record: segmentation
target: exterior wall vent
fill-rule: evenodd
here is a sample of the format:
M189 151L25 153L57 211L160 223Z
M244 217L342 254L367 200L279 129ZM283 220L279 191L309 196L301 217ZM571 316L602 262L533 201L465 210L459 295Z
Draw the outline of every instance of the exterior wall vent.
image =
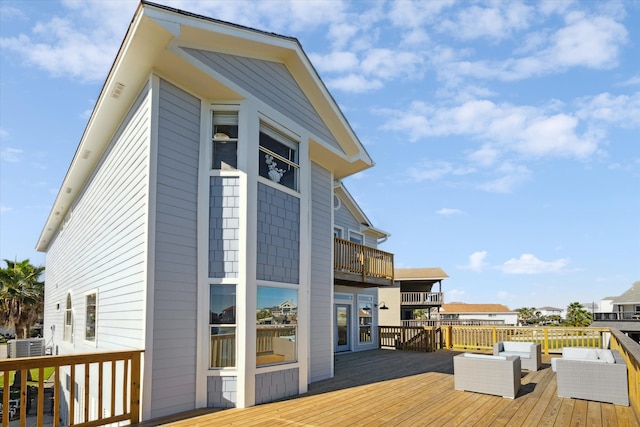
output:
M118 99L124 90L125 86L124 84L117 82L116 81L114 88L111 93L111 97L115 99Z

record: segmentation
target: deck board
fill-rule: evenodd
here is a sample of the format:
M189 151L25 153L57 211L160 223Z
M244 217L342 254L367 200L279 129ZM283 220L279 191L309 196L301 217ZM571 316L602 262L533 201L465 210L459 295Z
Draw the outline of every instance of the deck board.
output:
M631 408L602 403L557 397L556 378L550 368L548 356L543 356L543 369L536 372L522 371L522 387L515 399L454 390L453 367L453 356L460 352L442 350L432 353L423 353L387 350L372 350L364 352L339 354L335 356L335 377L309 385L309 393L288 399L243 409L237 408L208 413L204 411L183 414L180 420L175 416L171 419L147 421L139 425L146 427L158 426L187 427L290 425L295 426L445 426L454 425L477 426L639 426L640 421Z

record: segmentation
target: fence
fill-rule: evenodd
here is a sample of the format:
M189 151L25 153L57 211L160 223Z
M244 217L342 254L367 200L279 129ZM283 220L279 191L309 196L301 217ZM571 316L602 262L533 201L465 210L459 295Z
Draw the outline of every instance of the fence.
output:
M134 424L140 420L140 380L141 350L119 352L33 357L0 360L0 371L3 375L2 382L2 427L8 427L11 416L19 417L19 426L26 426L27 408L35 397L37 407L36 412L37 427L43 425L45 413L45 372L53 371L49 377L52 382L53 391L50 410L55 427L60 426L60 417L65 418L68 425L91 427L124 421ZM37 375L37 385L28 385L28 377ZM94 402L96 406L92 408L88 402ZM12 377L16 384L10 385ZM63 376L64 384L60 383Z

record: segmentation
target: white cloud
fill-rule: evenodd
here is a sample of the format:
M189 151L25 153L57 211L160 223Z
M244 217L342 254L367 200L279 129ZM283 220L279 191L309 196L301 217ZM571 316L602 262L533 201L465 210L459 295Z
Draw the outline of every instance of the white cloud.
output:
M407 168L406 173L413 182L430 181L437 180L447 176L460 176L469 174L474 172L473 168L458 166L446 161L423 161Z
M321 72L340 72L355 70L359 64L359 60L354 52L339 51L335 51L326 55L312 54L309 55L311 61L316 69Z
M509 57L501 60L464 60L460 58L453 58L449 61L440 57L433 57L440 78L449 83L459 82L462 75L482 79L494 79L508 81L520 80L533 77L563 72L570 68L579 67L594 69L611 69L617 65L621 49L628 41L628 33L624 26L610 17L604 16L589 17L578 13L569 13L566 18L566 25L555 31L544 30L524 36L524 43L516 49L515 54L529 53L528 56Z
M488 254L487 251L477 251L469 256L469 261L467 265L458 268L480 272L487 268L488 264L484 261Z
M497 150L516 153L522 156L535 158L544 157L564 157L586 159L597 151L598 141L592 133L579 134L579 119L564 113L550 114L544 109L526 106L516 106L504 103L496 104L488 100L471 100L454 107L436 106L420 102L413 102L406 111L394 110L380 110L387 119L382 128L408 133L410 141L426 138L457 135L474 137L484 142L481 149L472 153L470 158L480 164L491 164L498 156Z
M522 254L519 259L513 258L508 260L503 265L496 268L502 271L506 274L540 274L561 272L567 266L569 261L563 258L553 261L542 261L532 254Z
M461 210L452 208L443 208L436 211L436 214L449 216L450 215L459 215L465 213Z
M579 109L576 114L580 118L586 121L595 120L618 125L625 128L635 128L640 127L640 91L629 95L621 95L615 96L609 93L605 93L599 94L593 97L584 98L578 101Z
M439 30L449 32L452 36L465 40L470 40L480 38L487 38L499 40L509 37L514 30L520 30L528 27L534 11L533 8L522 3L512 2L498 2L496 3L490 3L490 7L473 6L466 8L460 9L454 18L445 20L439 25Z
M452 290L447 290L446 293L447 301L462 301L466 295L466 291L458 289L450 289Z
M21 161L21 155L24 150L8 147L0 149L0 160L11 163L17 163Z
M478 188L484 191L495 193L511 193L516 187L530 179L531 173L527 167L522 165L514 165L509 162L505 162L497 169L497 173L501 175L498 178L479 184Z
M381 88L383 85L381 81L375 78L369 79L361 75L351 74L343 77L326 80L327 86L332 89L358 93L365 92Z
M12 208L6 206L0 205L0 213L4 213L12 211Z

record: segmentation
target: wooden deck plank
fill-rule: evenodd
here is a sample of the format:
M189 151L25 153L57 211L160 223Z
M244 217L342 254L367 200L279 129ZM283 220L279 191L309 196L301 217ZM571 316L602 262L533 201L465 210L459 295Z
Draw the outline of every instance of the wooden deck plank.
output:
M365 352L335 355L335 377L309 385L309 393L280 401L243 409L227 409L212 413L215 409L198 410L180 417L141 423L141 426L205 427L224 426L247 427L270 425L309 426L422 426L426 425L523 426L555 425L560 426L639 426L639 421L632 408L557 397L556 379L548 364L548 356L543 357L543 369L536 372L523 371L521 389L515 399L454 390L453 357L460 352L446 351L420 353L386 350L374 350Z

